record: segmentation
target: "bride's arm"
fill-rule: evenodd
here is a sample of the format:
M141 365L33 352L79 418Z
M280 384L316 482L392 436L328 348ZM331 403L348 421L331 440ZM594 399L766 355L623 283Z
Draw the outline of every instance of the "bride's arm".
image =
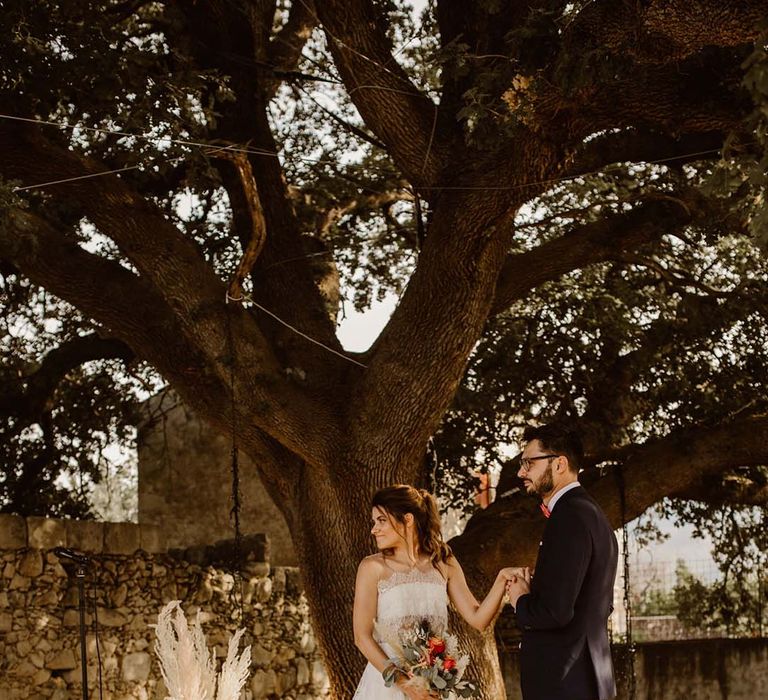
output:
M375 561L366 558L359 565L356 579L353 612L353 627L355 643L357 647L374 667L382 672L390 663L387 656L374 639L373 635L374 623L377 612L379 569Z
M493 586L480 604L469 589L462 569L456 558L452 557L447 561L448 581L447 589L450 599L458 613L473 627L481 631L485 630L491 622L500 608L505 592L506 581L513 575L514 569L502 569L497 576Z

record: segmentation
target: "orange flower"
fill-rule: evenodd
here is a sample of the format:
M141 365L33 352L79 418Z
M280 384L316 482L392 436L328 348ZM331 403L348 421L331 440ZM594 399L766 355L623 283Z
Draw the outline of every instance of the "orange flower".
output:
M443 666L444 670L449 671L456 667L456 661L451 657L446 657L443 662Z
M429 649L431 654L442 654L445 650L445 641L438 637L431 637L428 642Z

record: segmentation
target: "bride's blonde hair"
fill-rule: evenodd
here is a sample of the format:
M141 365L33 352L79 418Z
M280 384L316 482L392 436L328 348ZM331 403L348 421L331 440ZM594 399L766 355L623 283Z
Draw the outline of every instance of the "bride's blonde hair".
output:
M409 485L399 484L380 489L373 495L372 506L381 509L401 524L405 524L405 515L409 513L413 514L419 551L429 556L432 565L439 569L438 564L446 562L451 555L451 548L443 541L439 511L436 500L433 495L424 489L418 489ZM384 549L385 554L391 553Z

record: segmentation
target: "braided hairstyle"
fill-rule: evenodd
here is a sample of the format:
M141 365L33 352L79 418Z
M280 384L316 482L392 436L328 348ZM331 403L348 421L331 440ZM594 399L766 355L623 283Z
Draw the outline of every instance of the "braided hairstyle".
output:
M391 518L403 525L405 524L405 515L410 512L413 516L419 551L429 556L432 565L439 570L438 564L447 562L451 555L450 547L442 540L441 523L437 502L434 496L425 489L418 489L409 485L399 484L380 489L373 495L372 506L380 508ZM385 555L392 552L384 550Z

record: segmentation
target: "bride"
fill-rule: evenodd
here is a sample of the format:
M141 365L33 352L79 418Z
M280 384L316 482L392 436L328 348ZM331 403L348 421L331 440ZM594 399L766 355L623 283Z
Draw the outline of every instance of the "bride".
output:
M520 569L502 569L485 599L479 604L469 589L461 567L442 538L437 503L429 492L406 485L395 485L380 490L374 495L372 503L372 534L379 552L363 559L358 568L353 614L353 626L356 645L369 661L354 695L355 700L424 700L435 697L424 689L408 685L406 674L398 674L395 687L386 687L382 674L391 668L392 648L383 640L395 637L404 628L427 619L432 630L439 634L447 633L447 605L449 600L460 615L471 625L481 631L488 626L502 604L506 581L511 580Z

